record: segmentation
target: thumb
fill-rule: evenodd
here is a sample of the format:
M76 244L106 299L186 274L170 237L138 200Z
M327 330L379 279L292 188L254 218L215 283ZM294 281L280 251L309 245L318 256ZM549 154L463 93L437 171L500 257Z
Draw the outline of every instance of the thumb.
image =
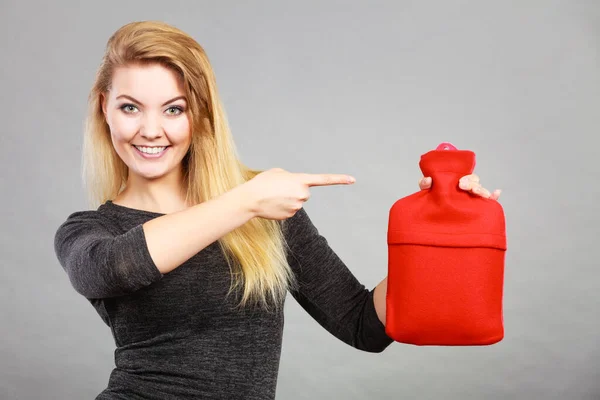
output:
M423 178L419 180L419 186L421 190L429 189L431 186L432 182L432 178L430 177L423 177Z

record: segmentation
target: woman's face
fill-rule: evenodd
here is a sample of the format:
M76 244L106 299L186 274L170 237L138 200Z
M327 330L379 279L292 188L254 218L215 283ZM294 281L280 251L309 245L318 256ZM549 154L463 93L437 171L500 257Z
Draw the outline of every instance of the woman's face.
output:
M103 97L102 106L110 130L113 145L117 153L128 167L130 173L146 179L152 180L172 174L180 173L180 163L187 152L191 142L190 126L185 95L180 79L176 73L158 64L151 65L133 65L116 69L114 73L111 88Z

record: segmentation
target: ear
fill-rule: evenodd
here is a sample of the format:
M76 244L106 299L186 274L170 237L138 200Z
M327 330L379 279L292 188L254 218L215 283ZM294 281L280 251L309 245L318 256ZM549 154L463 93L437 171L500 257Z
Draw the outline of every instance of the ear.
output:
M101 93L100 96L100 101L103 113L106 119L107 111L107 103L108 99L107 98L106 93Z

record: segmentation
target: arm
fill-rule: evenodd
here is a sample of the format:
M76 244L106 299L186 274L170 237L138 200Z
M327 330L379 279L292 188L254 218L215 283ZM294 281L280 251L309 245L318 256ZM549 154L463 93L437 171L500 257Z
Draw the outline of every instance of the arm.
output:
M293 174L280 169L271 169L258 175L241 185L213 199L179 212L158 217L117 237L106 230L92 212L72 215L58 230L55 237L55 250L59 260L77 291L88 298L99 298L116 296L132 292L161 278L163 274L170 272L212 243L255 217L280 220L291 217L308 196L308 187L344 184L350 184L353 180L344 175L336 174Z
M54 243L57 258L67 273L72 284L76 291L88 298L101 298L117 296L133 292L158 280L165 274L178 267L195 254L237 227L242 225L254 216L235 188L219 197L179 212L158 217L136 227L121 235L115 235L105 228L97 215L93 212L81 212L72 214L57 230Z
M387 275L376 287L374 290L374 294L373 296L375 308L379 319L381 323L385 325L386 319L386 304L387 284L388 280Z
M381 352L394 341L387 336L379 313L385 314L385 310L381 310L381 299L385 304L385 294L381 290L381 283L379 289L369 290L357 280L344 263L329 246L326 239L320 234L309 218L304 209L300 209L295 216L285 222L285 230L289 248L289 260L299 284L290 292L298 302L317 322L340 340L358 349L370 352ZM380 310L375 310L377 302Z

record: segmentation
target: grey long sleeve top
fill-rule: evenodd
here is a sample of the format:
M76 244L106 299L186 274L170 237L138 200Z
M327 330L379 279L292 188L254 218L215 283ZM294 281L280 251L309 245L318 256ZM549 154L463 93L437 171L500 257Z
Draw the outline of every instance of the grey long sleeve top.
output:
M55 251L75 290L88 299L111 330L116 344L115 365L106 388L96 399L226 399L267 400L275 397L283 330L283 309L269 312L258 309L236 309L235 297L227 296L230 285L229 268L217 242L207 247L170 273L162 275L149 255L142 224L162 214L127 208L108 201L96 210L74 212L58 229L55 236ZM305 210L301 210L282 224L288 247L288 259L299 284L291 293L301 306L320 324L332 334L349 345L368 352L381 352L392 343L376 314L373 302L373 292L360 284L312 223Z

